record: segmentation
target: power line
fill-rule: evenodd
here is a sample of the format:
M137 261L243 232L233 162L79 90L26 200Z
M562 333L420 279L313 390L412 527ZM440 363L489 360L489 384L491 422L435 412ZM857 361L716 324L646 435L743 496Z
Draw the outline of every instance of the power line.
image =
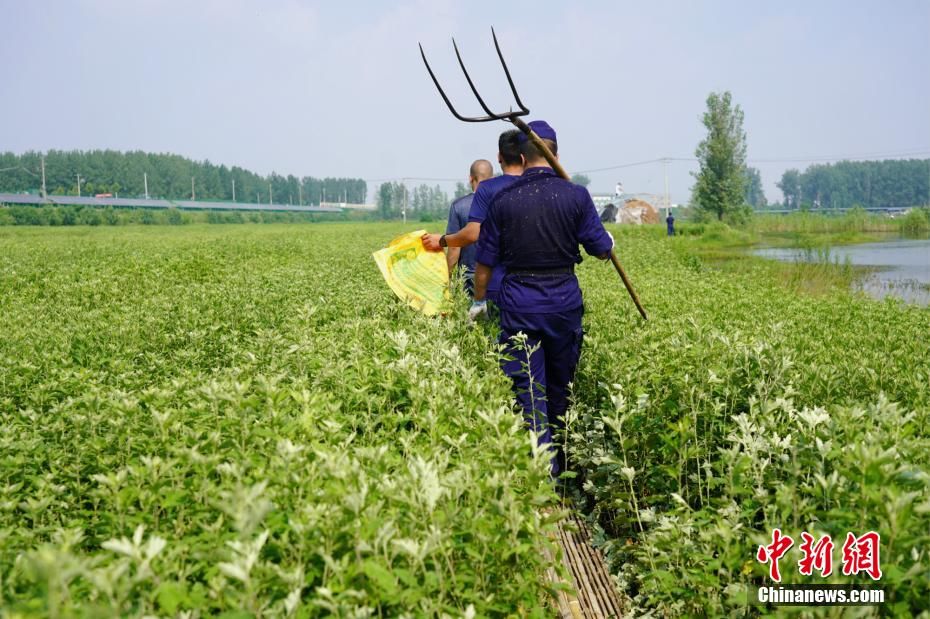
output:
M913 149L902 151L889 151L866 153L835 155L805 156L795 156L780 158L747 158L747 163L779 163L833 161L849 159L862 159L872 157L900 157L930 155L930 150ZM600 168L580 170L577 173L594 173L671 161L695 162L699 159L692 157L662 157L653 159L621 164Z
M368 183L385 182L402 181L406 180L415 181L453 182L462 180L462 178L438 178L418 177L405 176L401 177L382 178L372 179L362 179Z
M1 172L16 170L21 170L26 172L34 176L38 176L38 174L22 166L14 166L11 167L0 169L0 173Z
M577 171L577 173L593 173L612 170L632 167L662 162L664 158L657 158L659 159L654 159L630 163L621 164L602 168L581 170Z

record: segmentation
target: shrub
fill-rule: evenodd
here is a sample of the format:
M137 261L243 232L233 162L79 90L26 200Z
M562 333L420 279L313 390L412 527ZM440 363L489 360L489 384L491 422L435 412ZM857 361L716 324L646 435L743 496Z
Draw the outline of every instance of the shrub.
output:
M900 219L900 228L902 233L912 235L918 235L927 233L930 229L930 208L920 208L916 207L909 210L904 217Z

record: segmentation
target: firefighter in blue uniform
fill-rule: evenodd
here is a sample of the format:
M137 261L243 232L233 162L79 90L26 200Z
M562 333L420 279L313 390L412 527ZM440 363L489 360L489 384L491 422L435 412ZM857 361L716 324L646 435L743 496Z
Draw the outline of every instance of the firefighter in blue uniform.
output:
M565 456L553 434L564 428L564 415L568 405L569 389L581 351L583 302L574 266L582 261L579 245L590 255L606 260L613 245L613 239L603 226L587 189L558 177L532 142L523 137L522 152L525 170L521 176L496 196L481 227L476 255L475 302L483 301L493 267L501 266L505 273L499 293L501 343L505 348L502 369L512 380L513 389L528 426L539 434L539 444L549 444L553 450L552 473L555 478L565 469ZM556 132L544 121L532 121L529 125L557 155Z

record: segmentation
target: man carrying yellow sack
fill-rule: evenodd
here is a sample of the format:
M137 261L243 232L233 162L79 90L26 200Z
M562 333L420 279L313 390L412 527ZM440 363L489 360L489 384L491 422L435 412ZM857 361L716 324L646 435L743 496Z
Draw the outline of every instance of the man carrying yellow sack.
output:
M474 195L466 226L454 234L439 235L435 234L427 234L423 236L423 243L427 250L440 251L442 247L470 247L478 240L481 224L487 216L488 210L496 195L522 175L523 169L521 134L520 130L509 130L500 134L498 141L498 161L503 175L493 177L481 182ZM495 269L487 287L487 299L497 303L497 296L504 273L502 269ZM487 300L474 301L469 311L469 319L473 320L487 312Z
M447 235L436 235L435 243L428 249L423 242L430 237L424 229L398 236L385 248L372 254L385 280L396 295L415 309L431 316L440 312L448 297L448 287L449 277L457 266L464 273L466 290L472 295L475 263L475 246L450 246L444 259L437 242ZM473 192L454 200L450 209L446 234L452 236L458 235L468 226L474 193L481 182L493 176L493 169L489 161L481 159L472 163L469 172L469 182Z

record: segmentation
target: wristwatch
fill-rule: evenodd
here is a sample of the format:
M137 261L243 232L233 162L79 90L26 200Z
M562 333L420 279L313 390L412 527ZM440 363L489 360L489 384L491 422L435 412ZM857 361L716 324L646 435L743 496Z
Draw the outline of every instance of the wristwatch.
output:
M440 236L439 243L440 247L448 247L445 234L444 234Z

